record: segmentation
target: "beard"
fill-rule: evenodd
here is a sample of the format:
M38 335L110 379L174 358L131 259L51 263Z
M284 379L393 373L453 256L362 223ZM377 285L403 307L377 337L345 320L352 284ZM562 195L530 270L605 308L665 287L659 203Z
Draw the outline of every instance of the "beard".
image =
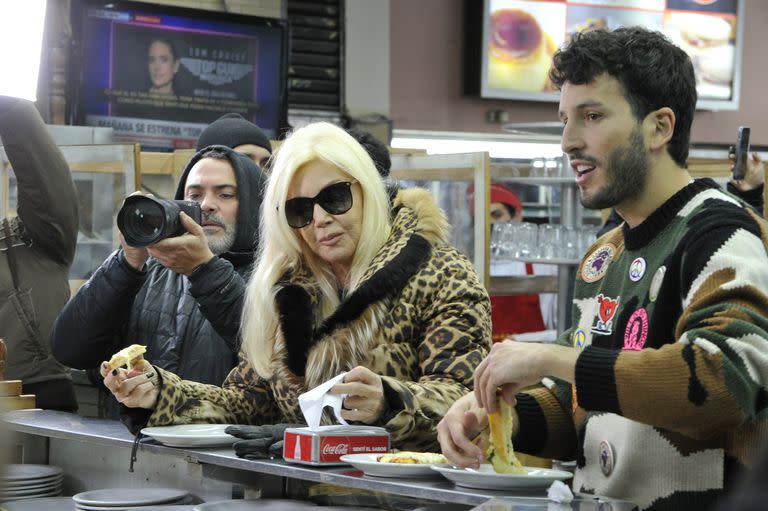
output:
M219 255L229 251L235 241L236 231L236 226L235 222L226 222L223 218L213 214L203 214L203 220L207 221L215 222L221 225L224 229L223 233L214 238L210 237L206 234L209 248L214 255Z
M587 196L582 189L579 200L586 209L602 209L611 208L629 199L640 197L645 191L650 164L648 152L645 148L641 129L638 125L633 131L628 144L617 148L609 154L607 164L604 168L606 172L606 183L603 187L596 190L593 195ZM595 163L594 159L580 156L574 157Z

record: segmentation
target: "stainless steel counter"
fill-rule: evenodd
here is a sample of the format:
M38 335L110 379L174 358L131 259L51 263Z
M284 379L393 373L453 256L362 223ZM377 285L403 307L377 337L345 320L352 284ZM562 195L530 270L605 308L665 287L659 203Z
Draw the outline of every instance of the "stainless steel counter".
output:
M547 509L548 501L543 490L531 492L516 492L512 495L504 491L478 490L456 487L450 482L440 478L422 480L390 479L367 476L351 467L317 467L289 464L281 460L269 460L257 461L238 458L232 448L189 449L169 447L148 440L139 443L137 467L142 464L142 457L163 460L175 466L187 463L201 468L201 479L212 478L221 481L229 481L241 484L245 481L255 483L260 476L286 478L325 483L432 501L479 505L494 499L496 503L506 502L513 507L499 509L512 509L525 505L526 510ZM104 449L119 448L120 459L111 464L112 479L117 481L128 472L129 457L124 454L132 447L133 438L123 425L116 421L83 417L61 412L41 410L7 412L3 417L7 429L35 437L50 439L49 454L54 458L57 445L68 452L65 458L72 459L72 452L100 453ZM574 501L573 508L582 510L595 509L602 511L632 509L633 505L584 496ZM39 462L40 449L38 445L27 457L29 462ZM571 509L570 505L554 509ZM75 447L68 447L74 441ZM100 445L103 449L93 449Z

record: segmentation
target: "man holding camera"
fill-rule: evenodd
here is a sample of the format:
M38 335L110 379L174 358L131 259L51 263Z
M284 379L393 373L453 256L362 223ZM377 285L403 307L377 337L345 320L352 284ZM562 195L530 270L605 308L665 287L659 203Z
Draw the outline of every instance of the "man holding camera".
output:
M125 239L136 239L136 231L151 232L155 226L152 221L157 219L132 205L125 214L133 216L132 221L122 225L121 247L109 257L65 307L56 322L51 340L53 352L57 359L74 368L93 369L121 348L131 344L147 345L146 358L159 367L176 372L186 379L220 385L236 362L239 345L238 333L246 273L251 265L258 238L258 222L265 176L252 160L224 146L212 146L198 151L184 170L174 199L196 202L200 207L200 225L184 212L169 215L169 219L178 219L178 225L168 228L163 224L159 230L170 236L142 247L132 246ZM178 205L146 198L169 211ZM179 228L185 232L174 237ZM182 208L192 212L188 205Z

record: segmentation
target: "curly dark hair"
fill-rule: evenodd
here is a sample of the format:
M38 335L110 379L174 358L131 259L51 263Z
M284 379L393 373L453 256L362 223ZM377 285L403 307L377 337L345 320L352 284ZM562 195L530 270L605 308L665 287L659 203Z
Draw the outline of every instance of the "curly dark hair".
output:
M676 121L673 134L666 150L678 165L685 167L689 149L690 133L697 97L693 65L688 55L661 33L638 27L627 27L610 31L599 29L574 34L567 45L555 53L549 79L559 88L566 82L578 85L589 83L605 72L619 81L634 115L640 122L648 113L663 107L669 107L674 111Z

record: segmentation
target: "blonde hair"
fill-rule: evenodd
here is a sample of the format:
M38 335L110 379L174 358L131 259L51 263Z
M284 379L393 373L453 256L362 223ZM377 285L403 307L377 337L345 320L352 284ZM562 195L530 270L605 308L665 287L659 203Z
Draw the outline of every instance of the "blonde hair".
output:
M275 305L276 283L287 272L306 267L316 281L321 292L320 302L315 324L331 314L340 303L336 279L329 265L313 253L295 230L288 225L283 209L289 189L296 174L304 165L314 161L322 161L337 167L359 183L362 193L363 210L360 238L351 266L348 293L356 289L373 258L386 241L391 229L389 200L383 183L370 156L356 140L342 129L324 121L308 125L293 132L278 149L267 183L260 218L260 245L254 270L249 280L244 303L242 327L243 349L252 366L260 377L269 378L273 372L271 365L279 324L279 316Z

